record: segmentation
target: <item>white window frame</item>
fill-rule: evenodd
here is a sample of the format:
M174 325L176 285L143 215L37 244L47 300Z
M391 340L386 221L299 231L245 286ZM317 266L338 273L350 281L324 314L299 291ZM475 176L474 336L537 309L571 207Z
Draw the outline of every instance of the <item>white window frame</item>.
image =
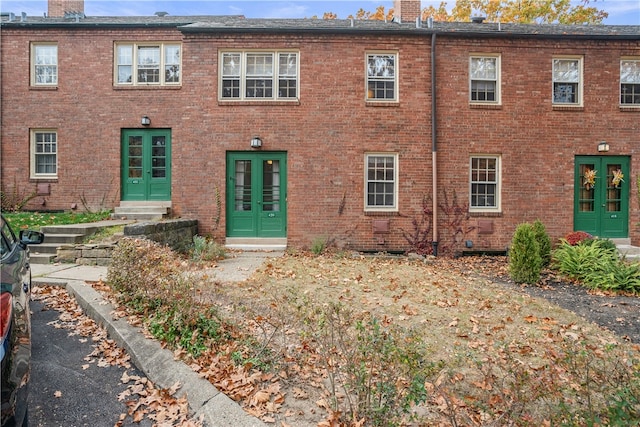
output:
M552 104L555 106L583 106L583 87L584 83L583 64L583 56L559 56L552 59ZM575 95L575 101L571 102L557 100L556 93L556 84L575 85L576 94ZM570 70L562 66L562 64L576 63L575 70ZM574 72L577 75L573 76Z
M367 212L398 212L398 195L399 181L398 183L399 172L398 153L379 152L381 153L366 153L364 157L364 210ZM380 183L389 183L390 180L386 178L378 179L369 176L369 159L376 157L393 159L393 176L392 180L393 188L393 205L383 205L369 204L369 184Z
M272 101L297 102L300 98L300 52L296 50L288 50L228 50L219 52L219 58L218 101ZM270 93L259 94L259 88L251 97L249 83L259 84L261 80L271 82ZM271 59L271 63L257 61L261 58ZM228 94L227 85L231 85L232 93ZM295 59L295 64L291 64L291 59ZM288 86L290 82L294 82L294 86ZM295 91L293 96L288 92Z
M469 161L469 208L470 212L501 212L501 183L502 179L501 164L501 156L497 155L481 154L475 154L470 156ZM474 196L477 192L474 192L474 185L495 185L495 202L493 206L480 206L476 203L474 206ZM474 159L483 160L495 160L495 180L485 179L474 179Z
M398 102L399 98L399 57L397 52L389 51L370 51L365 53L365 97L367 102ZM380 93L386 93L388 89L382 88L388 84L392 84L393 96L389 97L384 96L380 97L376 96ZM393 58L393 67L386 67L383 62L385 57L389 57ZM376 59L380 59L378 67L376 65ZM376 89L376 85L382 85L384 86ZM390 68L392 75L389 75Z
M58 52L58 45L54 42L35 42L31 44L31 85L38 87L57 87L59 79ZM55 48L53 54L45 55L39 52L40 48L47 49ZM49 81L39 81L39 76L45 76Z
M31 162L30 171L31 179L53 179L58 177L58 162L59 158L58 151L58 133L56 129L32 129L30 132L30 154ZM51 156L55 156L54 168L56 172L38 172L39 157L44 156ZM55 140L53 141L44 139L45 135L52 135ZM43 144L44 151L39 152L38 144ZM39 138L41 135L43 138Z
M182 43L173 41L169 42L160 42L116 42L114 46L114 86L121 87L174 86L181 86L182 82ZM140 81L140 71L145 69L144 64L139 64L141 49L149 49L152 48L158 48L158 54L154 62L150 63L146 68L152 70L158 69L158 81ZM124 70L128 67L130 70L130 81L121 81L120 70ZM168 50L178 48L178 58L168 58ZM176 79L177 74L177 81L172 81Z
M640 57L623 57L620 61L620 107L640 107ZM623 102L623 85L634 85L632 96L633 98L632 102L628 103Z
M475 53L470 55L469 60L469 102L473 104L482 104L501 105L501 56L498 54L493 54ZM473 99L474 90L473 89L474 82L482 83L483 82L494 83L495 96L495 100L485 100ZM474 74L474 65L475 61L495 61L495 66L493 70L495 75L491 77L491 70L484 70L484 73L477 69Z

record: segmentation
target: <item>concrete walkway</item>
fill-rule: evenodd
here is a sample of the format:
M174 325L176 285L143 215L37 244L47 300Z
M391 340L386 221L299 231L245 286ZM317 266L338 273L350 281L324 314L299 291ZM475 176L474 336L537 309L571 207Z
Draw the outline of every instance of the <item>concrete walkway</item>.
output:
M262 421L248 414L236 403L218 390L208 381L202 378L184 363L175 360L171 351L162 348L157 341L145 338L138 328L132 326L124 319L113 319L111 314L115 308L87 283L106 279L108 267L92 266L84 266L73 264L32 264L33 285L53 285L64 286L70 294L74 296L87 315L105 328L110 337L128 352L134 364L154 383L162 388L171 388L177 381L182 385L177 394L179 397L186 396L190 409L194 413L196 418L203 417L205 427L251 427L266 426ZM270 258L281 256L283 252L240 252L219 263L218 267L206 270L206 274L216 280L236 282L245 280L265 261Z

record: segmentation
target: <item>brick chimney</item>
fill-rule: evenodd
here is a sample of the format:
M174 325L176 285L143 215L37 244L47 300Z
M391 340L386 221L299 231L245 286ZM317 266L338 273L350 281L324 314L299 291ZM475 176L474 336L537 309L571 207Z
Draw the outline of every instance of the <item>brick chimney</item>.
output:
M64 17L65 15L76 14L80 14L84 15L84 0L48 0L48 17Z
M394 0L394 18L400 20L400 22L415 22L417 18L421 17L421 0Z

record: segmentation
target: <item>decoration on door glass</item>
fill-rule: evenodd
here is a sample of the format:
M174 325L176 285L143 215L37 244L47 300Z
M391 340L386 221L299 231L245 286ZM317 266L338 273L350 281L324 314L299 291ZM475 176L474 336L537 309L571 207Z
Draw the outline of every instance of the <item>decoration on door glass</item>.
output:
M613 175L612 182L615 188L619 187L620 183L625 181L624 180L624 175L621 169L620 169L613 171Z
M593 169L586 169L584 173L584 188L588 190L594 187L596 178L597 171Z

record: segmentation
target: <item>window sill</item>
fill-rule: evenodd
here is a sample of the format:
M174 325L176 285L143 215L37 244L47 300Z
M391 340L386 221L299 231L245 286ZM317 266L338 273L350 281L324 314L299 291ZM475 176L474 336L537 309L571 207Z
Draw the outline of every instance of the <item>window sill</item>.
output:
M133 86L122 86L114 85L113 88L115 90L180 90L183 86L172 86L174 85L169 86L167 85L163 86L159 85L139 86L131 85Z
M469 106L472 109L493 110L502 110L502 105L500 104L488 104L474 103L470 103Z
M267 105L272 106L276 105L283 106L296 106L300 105L299 99L289 101L281 100L218 100L218 106L236 106L240 105L247 106L263 106Z
M632 105L634 106L628 105L630 106L624 105L620 105L619 108L621 112L640 112L640 105Z
M34 85L30 86L30 90L39 91L56 91L58 90L58 86L32 86Z
M365 103L366 107L399 107L399 102L397 101L385 101L369 100L365 100Z
M379 217L384 217L399 216L399 212L397 211L364 211L364 215L366 216Z
M38 183L57 183L58 181L58 177L56 176L40 177L34 176L29 177L29 182Z
M484 217L489 218L497 218L502 217L503 213L500 211L473 211L469 210L469 216L472 218L480 218Z
M553 111L584 111L584 107L583 106L575 105L557 105L553 104L552 107Z

